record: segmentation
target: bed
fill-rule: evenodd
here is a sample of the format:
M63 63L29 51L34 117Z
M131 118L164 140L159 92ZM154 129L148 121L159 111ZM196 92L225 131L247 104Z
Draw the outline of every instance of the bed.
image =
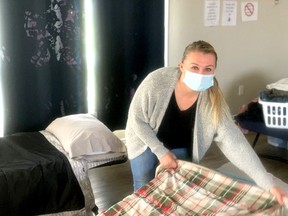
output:
M98 209L96 205L90 181L88 175L88 170L96 167L121 163L127 161L127 156L125 144L101 122L93 116L89 114L76 114L55 119L45 130L30 132L18 133L0 138L0 185L1 189L0 198L0 215L19 215L23 216L27 215L80 216L93 215L97 214Z
M108 209L99 213L99 216L134 215L170 215L174 216L179 215L258 215L288 215L288 198L284 197L285 206L280 206L277 202L274 196L260 188L234 180L217 172L199 165L189 162L179 161L179 167L175 170L166 170L159 166L156 171L156 177L147 184Z

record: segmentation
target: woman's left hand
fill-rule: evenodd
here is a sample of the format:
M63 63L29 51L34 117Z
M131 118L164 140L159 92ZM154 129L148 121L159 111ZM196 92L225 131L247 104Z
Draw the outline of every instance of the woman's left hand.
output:
M281 207L284 203L283 199L285 195L286 197L287 195L288 194L284 192L280 187L275 186L269 189L270 193L272 193L276 198L280 206L281 204Z

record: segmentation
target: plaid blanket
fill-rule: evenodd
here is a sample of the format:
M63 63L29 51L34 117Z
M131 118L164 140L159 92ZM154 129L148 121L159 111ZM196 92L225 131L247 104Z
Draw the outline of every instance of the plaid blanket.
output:
M156 177L150 182L129 196L98 215L104 216L127 215L170 215L174 216L183 215L265 215L288 215L288 196L284 200L285 206L280 206L274 196L268 192L258 187L239 182L207 168L188 162L180 161L177 170L168 170L158 167L156 173Z

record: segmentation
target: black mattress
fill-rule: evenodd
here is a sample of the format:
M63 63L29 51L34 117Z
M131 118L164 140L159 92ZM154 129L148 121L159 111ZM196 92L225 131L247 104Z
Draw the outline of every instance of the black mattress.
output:
M65 211L77 210L83 208L85 205L84 197L80 187L67 158L59 151L39 132L31 132L27 133L19 133L1 138L0 139L0 215L10 216L11 215L32 215L53 213Z

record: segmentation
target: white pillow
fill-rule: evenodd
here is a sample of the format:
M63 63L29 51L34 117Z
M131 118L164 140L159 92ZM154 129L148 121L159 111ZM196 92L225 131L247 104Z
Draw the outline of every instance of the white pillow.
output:
M88 154L98 153L115 152L126 152L126 148L122 141L114 134L100 121L90 114L75 114L58 118L51 122L46 129L46 130L54 135L61 143L66 152L68 152L71 158Z

